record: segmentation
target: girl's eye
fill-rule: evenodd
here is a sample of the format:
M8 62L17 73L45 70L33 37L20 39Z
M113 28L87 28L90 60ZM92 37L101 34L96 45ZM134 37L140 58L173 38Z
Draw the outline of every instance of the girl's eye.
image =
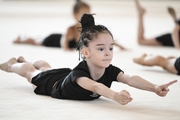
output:
M105 50L102 48L97 49L100 51L101 51Z
M113 48L110 48L110 51L113 51Z

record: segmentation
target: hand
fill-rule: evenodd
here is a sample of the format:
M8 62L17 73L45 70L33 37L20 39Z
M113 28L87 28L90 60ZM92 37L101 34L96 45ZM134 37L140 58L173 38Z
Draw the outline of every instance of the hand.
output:
M169 92L169 88L168 87L173 84L177 82L177 80L174 80L166 84L158 86L155 87L155 93L158 95L163 97L167 95L166 94Z
M124 105L132 101L133 99L130 95L128 91L124 90L123 90L120 92L115 94L115 96L114 100L119 103L123 105Z

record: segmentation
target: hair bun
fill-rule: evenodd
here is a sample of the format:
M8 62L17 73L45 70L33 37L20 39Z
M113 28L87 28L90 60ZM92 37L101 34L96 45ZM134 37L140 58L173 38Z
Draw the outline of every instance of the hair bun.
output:
M82 31L84 31L88 29L90 27L95 25L93 14L83 14L82 18L81 16L81 21L80 22L82 27Z

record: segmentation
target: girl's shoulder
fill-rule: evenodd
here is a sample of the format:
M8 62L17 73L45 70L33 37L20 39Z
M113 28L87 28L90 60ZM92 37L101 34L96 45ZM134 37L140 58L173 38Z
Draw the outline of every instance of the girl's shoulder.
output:
M106 69L106 72L112 73L116 73L123 72L124 74L124 71L118 67L114 65L110 64Z
M89 72L87 64L88 63L84 60L82 61L75 67L74 68L73 70L79 70Z
M72 30L74 29L77 29L77 25L75 24L70 26L67 28Z

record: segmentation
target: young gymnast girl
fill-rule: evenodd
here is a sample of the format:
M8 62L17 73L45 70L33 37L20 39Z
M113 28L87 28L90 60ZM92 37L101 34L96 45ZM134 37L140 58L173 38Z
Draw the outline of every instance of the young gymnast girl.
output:
M27 37L21 38L20 36L14 41L12 42L19 44L23 44L40 45L50 47L61 47L65 49L66 50L71 50L76 48L76 44L78 40L79 36L79 31L76 29L81 26L80 25L79 21L82 15L85 13L89 14L90 12L90 7L87 3L83 2L80 0L76 0L76 2L74 6L73 7L73 15L76 21L76 23L68 28L65 35L59 34L51 34L43 39L41 40L37 40L40 38L31 37Z
M145 45L160 46L172 46L176 48L180 49L180 19L178 20L174 9L172 7L168 7L168 11L173 19L173 20L175 24L175 26L172 33L163 34L163 35L157 37L151 38L145 38L144 35L143 16L144 17L145 10L140 4L138 1L139 0L135 0L136 7L138 12L138 37L137 39L139 44L141 45Z
M128 91L124 90L117 92L110 89L111 85L113 81L120 82L139 89L153 92L160 96L166 96L169 90L168 86L178 81L176 80L172 81L166 84L160 85L156 85L151 83L144 79L139 76L135 75L131 76L126 74L119 68L110 64L113 57L113 49L114 43L113 36L109 30L105 26L101 25L95 25L94 18L91 14L84 14L82 17L80 22L82 26L80 37L77 48L80 52L80 54L83 59L74 69L64 68L57 69L53 69L47 62L40 60L33 63L27 62L21 55L18 59L12 58L8 61L0 65L1 70L8 72L16 73L21 76L27 79L29 83L34 84L34 93L42 95L48 95L54 98L62 99L81 100L92 100L97 99L101 96L103 96L113 100L123 105L124 105L132 101L133 99Z
M180 57L176 58L177 57L168 57L166 58L162 56L158 55L151 55L143 54L142 56L135 58L132 60L136 63L144 66L157 66L161 67L166 70L174 74L180 75Z

